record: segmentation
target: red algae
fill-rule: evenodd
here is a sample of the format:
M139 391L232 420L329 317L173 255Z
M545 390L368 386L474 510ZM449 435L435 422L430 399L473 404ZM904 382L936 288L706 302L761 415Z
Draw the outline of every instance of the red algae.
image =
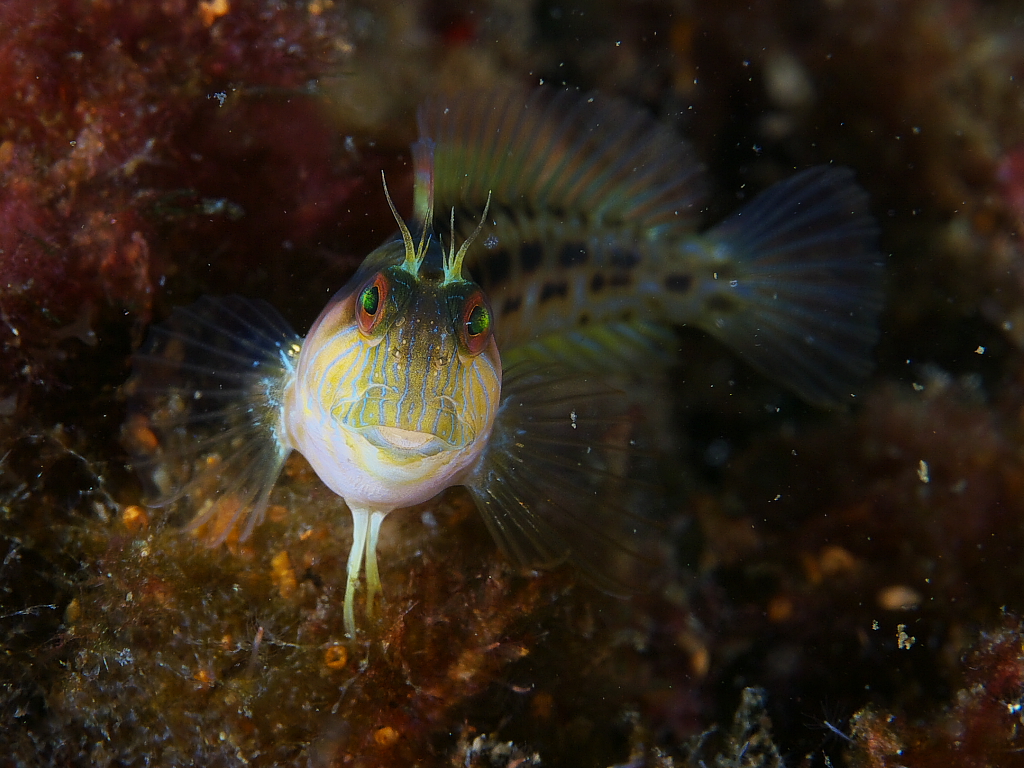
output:
M183 157L197 159L206 134L220 125L212 115L228 94L274 91L301 93L313 79L340 66L341 18L323 13L310 25L306 11L272 4L246 3L211 20L191 3L140 4L55 2L7 2L0 11L0 114L0 284L4 287L0 309L3 319L5 397L19 392L19 383L55 384L53 361L61 331L83 314L128 313L137 335L151 316L155 288L173 262L159 233L168 216L161 214L160 200L182 189L195 190L198 204L176 228L195 231L203 215L217 214ZM333 190L310 184L326 211L330 200L346 199L353 182L335 182ZM280 139L256 129L236 132L235 139L252 147L279 145ZM203 160L212 176L224 160L211 151ZM301 228L282 236L307 237L308 231ZM259 206L250 205L249 213L259 216Z

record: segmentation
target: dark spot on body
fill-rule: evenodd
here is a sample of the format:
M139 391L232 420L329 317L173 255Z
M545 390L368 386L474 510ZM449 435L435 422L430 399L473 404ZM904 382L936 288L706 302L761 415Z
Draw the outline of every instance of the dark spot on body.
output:
M628 287L631 283L631 275L628 273L618 272L620 273L613 273L610 278L609 283L610 287Z
M588 255L585 243L577 241L564 244L559 253L558 262L560 267L569 268L582 265L587 262Z
M611 250L609 258L609 262L611 266L617 269L631 269L639 264L641 259L640 255L638 251L616 247Z
M543 303L552 298L557 297L564 297L567 295L568 285L566 282L559 282L557 283L545 283L541 290L539 301Z
M594 293L600 292L605 287L605 278L603 273L598 272L593 275L590 284L590 291Z
M522 245L520 251L520 257L523 273L527 274L531 273L537 269L541 264L543 260L543 250L539 242L527 242Z
M501 309L502 315L509 315L519 310L522 302L521 297L517 295L505 299Z
M670 274L665 278L664 285L667 290L673 292L686 292L690 290L693 281L691 275L685 274Z
M499 285L507 280L511 272L511 258L507 249L500 248L487 255L484 261L484 270L486 277L486 287L492 288Z
M725 295L718 294L710 296L705 302L705 308L708 312L730 314L736 312L739 308L739 303L735 298Z

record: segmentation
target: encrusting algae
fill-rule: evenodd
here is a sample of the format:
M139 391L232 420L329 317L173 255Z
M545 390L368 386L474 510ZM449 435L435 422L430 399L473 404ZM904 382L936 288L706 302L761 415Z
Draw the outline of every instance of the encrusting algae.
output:
M345 630L355 635L354 597L365 562L368 615L381 589L375 549L382 521L388 513L426 501L453 484L467 486L497 543L515 562L532 569L571 562L602 589L622 588L610 564L620 553L635 554L649 497L636 489L639 432L632 385L653 382L674 351L673 326L695 324L734 348L746 361L816 405L845 402L870 370L884 270L866 197L845 168L813 167L777 184L710 230L697 233L703 202L703 173L688 145L640 111L611 98L543 88L532 92L496 91L435 100L420 109L420 138L415 147L417 220L399 223L399 233L370 254L302 340L268 303L235 297L201 299L152 329L129 383L134 430L155 435L136 460L159 507L186 498L196 513L190 526L215 547L233 534L246 539L264 516L271 490L290 451L300 451L327 486L344 498L355 520L345 601ZM433 231L433 210L450 212L451 240L446 248Z

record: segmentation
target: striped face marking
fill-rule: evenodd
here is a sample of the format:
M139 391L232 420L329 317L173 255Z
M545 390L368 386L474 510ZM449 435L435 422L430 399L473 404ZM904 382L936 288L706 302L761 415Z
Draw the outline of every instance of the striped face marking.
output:
M348 352L325 367L320 399L339 428L359 432L370 444L401 453L424 455L466 448L486 430L497 400L498 374L490 356L480 357L492 341L490 309L480 288L463 280L446 284L426 274L415 277L396 265L373 274L356 292L353 307L356 327L347 333Z

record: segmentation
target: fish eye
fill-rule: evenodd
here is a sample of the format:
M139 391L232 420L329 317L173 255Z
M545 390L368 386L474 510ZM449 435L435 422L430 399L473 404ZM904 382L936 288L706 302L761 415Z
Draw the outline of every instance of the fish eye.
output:
M482 304L478 304L473 307L471 312L466 321L467 332L470 337L475 337L487 332L490 326L490 316L486 308Z
M478 354L484 349L490 337L492 326L492 313L482 292L476 291L464 302L459 330L465 345L472 356Z
M356 318L359 329L365 335L370 335L378 325L385 313L384 306L389 290L389 282L383 273L376 273L360 291L356 300Z

